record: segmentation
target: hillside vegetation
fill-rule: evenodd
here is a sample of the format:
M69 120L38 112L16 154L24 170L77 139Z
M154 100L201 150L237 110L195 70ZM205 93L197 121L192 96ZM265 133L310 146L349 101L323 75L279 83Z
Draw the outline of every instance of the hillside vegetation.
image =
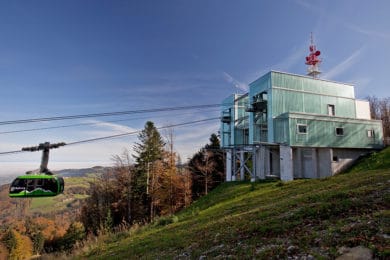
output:
M175 216L162 218L147 226L103 237L96 245L90 247L83 257L102 259L145 258L150 259L161 258L196 259L203 256L207 257L232 258L251 257L269 259L269 258L306 257L333 258L341 254L337 251L342 247L352 247L361 245L372 249L375 255L381 257L389 257L390 189L390 148L364 159L349 172L329 178L317 180L297 180L290 182L225 183Z
M0 259L27 259L34 254L37 255L43 252L50 252L65 247L60 243L68 230L77 219L82 202L86 197L90 182L94 180L94 174L84 177L65 177L65 189L64 193L54 197L30 198L11 198L8 196L9 184L0 186Z

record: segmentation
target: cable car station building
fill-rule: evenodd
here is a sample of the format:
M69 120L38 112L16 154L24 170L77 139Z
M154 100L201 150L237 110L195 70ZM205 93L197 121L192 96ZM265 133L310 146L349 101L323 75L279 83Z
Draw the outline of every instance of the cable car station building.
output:
M369 102L355 99L354 87L350 84L340 83L304 76L274 71L270 71L249 85L249 92L245 94L234 94L228 97L222 102L221 123L221 145L226 154L226 181L243 180L249 177L252 181L269 177L276 178L286 181L298 178L321 178L331 176L341 171L350 165L359 157L372 151L383 147L383 130L381 121L371 119Z

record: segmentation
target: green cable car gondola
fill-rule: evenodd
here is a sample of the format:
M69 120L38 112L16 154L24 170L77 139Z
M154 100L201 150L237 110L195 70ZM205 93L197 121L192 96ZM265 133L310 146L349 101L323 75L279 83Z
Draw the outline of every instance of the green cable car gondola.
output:
M42 174L31 174L19 176L13 181L10 187L9 194L10 197L38 197L55 196L61 193L63 193L64 189L64 181L62 177L54 175Z
M53 144L47 142L35 147L30 147L21 149L24 151L34 151L43 150L42 159L39 173L28 173L25 175L19 176L11 183L9 191L9 196L14 198L35 197L42 197L55 196L64 192L64 180L62 177L54 175L49 171L47 167L49 158L49 149L56 148L60 146L65 145L65 143Z

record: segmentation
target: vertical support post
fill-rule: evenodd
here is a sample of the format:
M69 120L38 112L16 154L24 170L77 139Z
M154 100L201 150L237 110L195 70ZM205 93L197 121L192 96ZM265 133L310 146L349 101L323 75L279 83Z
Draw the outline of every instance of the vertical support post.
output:
M233 165L232 170L232 181L236 181L236 175L237 165L236 150L237 149L233 148L232 153L232 167Z
M253 146L252 149L252 167L251 178L251 182L255 182L257 178L257 152L258 150L256 146Z
M225 171L226 175L226 180L227 182L231 182L232 180L232 152L231 150L227 150L226 153L226 167Z
M256 164L258 169L255 171L258 171L258 175L259 179L265 179L266 173L266 166L268 163L265 156L266 150L264 146L261 146L258 152L259 153L258 160L259 163Z
M244 151L242 150L240 150L240 181L243 181L244 179L245 168L244 164L245 166Z

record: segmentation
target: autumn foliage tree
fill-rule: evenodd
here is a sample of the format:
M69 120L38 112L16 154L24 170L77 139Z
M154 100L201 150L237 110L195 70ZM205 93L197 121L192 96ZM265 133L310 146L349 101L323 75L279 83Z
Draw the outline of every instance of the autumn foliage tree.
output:
M8 254L8 259L16 259L14 260L23 259L27 259L32 256L33 250L33 246L31 241L30 238L21 234L17 231L13 229L9 229L3 237L3 242L9 253Z
M81 211L80 218L87 232L91 232L97 234L100 232L109 231L113 228L122 224L125 225L130 225L136 220L138 216L136 212L138 200L137 202L133 193L134 185L134 169L129 163L129 155L126 150L121 156L114 156L115 165L111 170L96 178L96 180L90 184L90 195L85 201Z
M205 145L200 151L193 155L188 164L189 169L192 174L192 194L194 199L206 194L220 184L224 179L224 171L223 156L222 152L220 148L220 142L218 137L216 134L212 134L209 139L210 143Z
M119 227L132 225L135 223L142 223L151 221L157 216L168 214L172 214L190 203L191 182L188 173L177 169L176 165L177 157L173 150L173 138L167 140L170 145L166 147L165 142L160 134L152 122L146 122L144 130L138 135L139 141L134 147L134 153L135 164L131 164L131 160L128 150L119 156L114 156L115 167L110 171L97 178L91 185L90 190L90 197L86 200L81 212L81 220L87 231L96 234L100 232L110 231Z

